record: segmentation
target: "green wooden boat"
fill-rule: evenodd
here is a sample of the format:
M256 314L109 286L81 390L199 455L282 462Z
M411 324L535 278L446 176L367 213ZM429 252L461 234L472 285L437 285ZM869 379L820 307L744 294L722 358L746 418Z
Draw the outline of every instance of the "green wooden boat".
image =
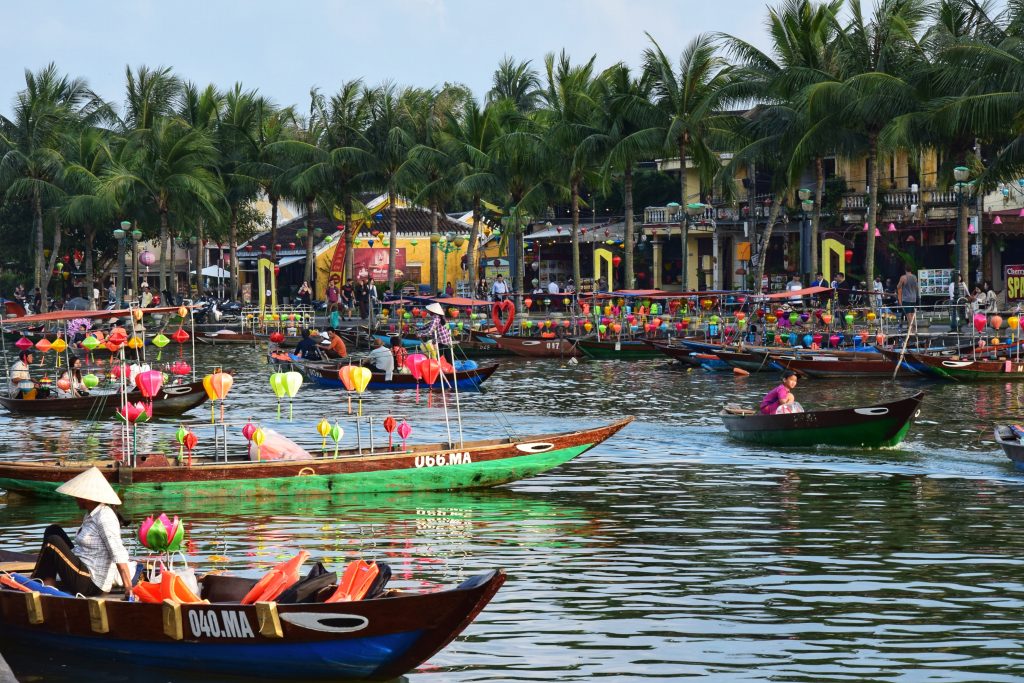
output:
M743 441L778 447L811 447L824 445L875 448L894 446L902 442L919 410L925 392L920 392L896 401L860 407L814 411L799 413L764 415L757 411L727 405L720 416L731 437Z
M629 360L658 358L662 357L662 352L647 340L629 339L600 341L602 340L578 338L574 340L579 349L590 358L606 360Z
M496 439L450 444L437 443L392 450L380 449L373 453L353 449L340 451L336 458L333 451L305 460L251 462L243 452L230 462L196 460L194 466L176 464L161 453L139 458L137 466L127 466L113 460L89 461L12 461L0 463L0 489L23 494L51 496L60 485L93 465L99 468L124 501L138 501L157 497L216 498L247 496L289 496L470 489L492 487L539 474L562 465L611 437L634 419L629 417L605 426L556 434L533 435L517 439Z

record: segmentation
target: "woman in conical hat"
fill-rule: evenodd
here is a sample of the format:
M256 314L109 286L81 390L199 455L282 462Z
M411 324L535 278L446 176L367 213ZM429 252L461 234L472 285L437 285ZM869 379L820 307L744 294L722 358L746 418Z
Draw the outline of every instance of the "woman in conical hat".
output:
M126 600L133 594L128 554L121 539L121 526L117 515L111 506L121 505L121 500L98 468L92 467L59 486L57 492L73 497L80 508L86 512L81 526L73 542L59 525L51 525L46 529L41 550L32 577L70 593L91 596L112 591L115 586L123 588Z

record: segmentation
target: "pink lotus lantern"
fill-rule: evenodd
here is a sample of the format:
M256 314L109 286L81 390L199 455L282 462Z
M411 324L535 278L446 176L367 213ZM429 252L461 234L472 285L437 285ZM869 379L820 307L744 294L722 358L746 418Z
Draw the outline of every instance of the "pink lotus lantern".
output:
M406 450L406 442L412 431L411 427L408 423L403 420L397 427L397 432L403 443L402 444L403 450Z
M155 552L164 553L171 553L180 549L184 538L184 530L182 521L176 516L171 520L163 513L156 517L148 516L139 528L138 537L143 546Z
M151 402L158 393L163 385L163 373L156 370L149 370L151 371L142 372L137 375L135 379L135 383L143 396Z
M15 342L15 346L22 351L33 347L33 343L26 337L22 336Z
M180 376L188 375L191 371L190 365L186 361L180 360L173 362L170 366L170 370L173 375Z
M117 410L117 416L129 424L134 425L141 422L148 422L152 417L152 407L142 402L135 402L133 403L128 403Z

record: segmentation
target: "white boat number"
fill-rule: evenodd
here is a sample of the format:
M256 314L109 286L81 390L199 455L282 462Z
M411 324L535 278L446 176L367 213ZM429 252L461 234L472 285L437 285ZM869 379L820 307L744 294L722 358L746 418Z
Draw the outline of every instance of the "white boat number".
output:
M189 623L193 637L232 638L254 638L254 632L245 613L241 611L224 611L192 610L188 612Z
M417 456L415 459L415 467L419 468L452 465L473 464L470 452L462 452L460 453L453 453L423 456Z

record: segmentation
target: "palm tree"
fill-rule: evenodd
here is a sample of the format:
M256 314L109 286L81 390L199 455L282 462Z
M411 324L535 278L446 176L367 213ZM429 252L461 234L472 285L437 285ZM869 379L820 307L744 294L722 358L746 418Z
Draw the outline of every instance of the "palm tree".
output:
M389 213L389 246L388 289L394 293L396 284L397 226L397 201L401 190L402 168L415 144L415 139L410 127L409 111L417 98L423 97L423 92L410 88L400 90L393 84L387 83L375 90L371 102L371 113L366 135L370 152L375 160L375 165L370 177L378 183L388 195Z
M635 221L633 199L634 165L659 148L662 140L658 132L652 127L656 121L656 113L650 101L650 80L643 72L639 78L633 78L627 65L619 63L605 70L597 80L601 105L598 109L597 132L584 142L596 148L595 154L606 158L600 172L605 184L615 175L622 175L625 220L624 241L624 287L628 289L635 286L634 252L635 244Z
M193 128L180 118L154 118L151 128L133 130L102 177L102 194L122 205L133 205L157 214L162 244L166 242L170 232L170 213L187 214L194 205L199 205L207 215L215 215L224 199L222 184L211 170L217 158L217 151L209 131ZM166 270L162 269L160 287L167 289Z
M958 184L962 194L975 189L992 189L998 181L1019 178L1017 170L1024 167L1012 134L1024 100L1021 88L1024 63L1019 34L1015 36L1010 32L1021 29L1012 16L1024 10L1019 3L1010 5L1004 18L994 15L990 3L979 3L972 0L944 0L933 8L933 23L921 42L928 56L916 73L915 86L923 104L920 109L895 119L882 134L882 146L921 150L943 149L943 163L938 170L940 182L952 183L955 166L967 166L975 178L969 183ZM965 279L969 281L969 223L967 201L961 201L958 208L957 225L958 266ZM982 144L998 150L987 166L980 151Z
M829 0L819 3L808 0L787 0L778 7L769 9L766 26L771 43L770 53L766 53L749 43L730 35L722 35L727 50L739 65L733 89L736 96L745 95L764 104L779 104L805 114L803 94L810 84L834 79L837 67L835 56L837 32L837 17L844 0ZM785 125L799 125L807 134L802 141L799 154L789 154L791 166L802 166L809 157L813 158L815 177L815 196L809 237L811 245L810 271L815 274L819 268L818 237L825 183L824 156L840 147L833 131L814 126L807 116L802 115L795 119L775 118L776 123L785 121ZM792 176L801 169L791 168L786 172ZM763 258L759 264L763 268Z
M644 68L652 82L654 101L660 113L660 120L656 128L663 132L663 147L667 152L677 154L680 161L680 202L685 206L690 200L687 178L687 161L691 158L702 180L709 183L718 170L719 162L713 150L718 139L727 137L731 117L722 111L728 100L729 86L732 82L732 67L717 55L712 37L705 34L698 35L685 47L680 57L678 72L673 66L656 41L648 34L652 47L645 50L643 56ZM682 267L681 284L685 292L688 284L688 254L686 222L684 217L680 222Z
M68 195L60 211L62 223L69 227L81 227L84 234L84 258L85 286L88 293L87 298L94 303L91 293L95 285L94 268L94 256L97 228L102 225L109 225L117 217L119 206L103 193L101 177L111 162L112 156L109 144L110 133L95 127L82 127L66 137L64 157L66 164L62 172L62 182Z
M494 141L491 152L492 163L491 168L505 203L505 214L508 218L511 231L502 231L501 243L510 255L514 255L515 270L513 277L515 292L522 294L525 276L523 252L523 219L531 212L539 212L547 206L552 195L552 188L549 182L549 166L542 128L532 119L519 113L511 101L504 100L493 103L493 115L499 127L499 133Z
M571 234L573 279L577 284L581 279L579 244L579 213L581 188L586 177L594 175L602 162L593 153L594 147L582 143L589 137L599 132L594 125L597 119L599 94L593 77L593 66L596 56L592 56L586 63L574 66L564 51L556 58L554 54L548 54L545 59L546 84L542 94L545 107L538 112L538 119L546 129L546 143L554 159L558 161L560 179L568 186L571 208L572 223Z
M233 298L237 297L239 278L237 257L239 216L243 206L256 198L259 187L258 181L248 173L248 169L257 161L260 151L259 137L263 113L272 106L254 90L246 91L238 83L224 96L224 106L217 124L214 138L217 154L215 163L229 212L228 237L230 260L230 288Z
M26 200L30 203L33 220L35 285L41 293L42 311L47 309L47 291L51 272L58 256L61 234L60 222L54 228L52 248L49 261L45 260L44 247L45 233L44 218L46 211L63 200L65 193L59 181L65 163L61 153L63 137L78 126L86 126L107 110L106 105L89 89L84 81L61 76L55 65L51 64L37 72L25 71L26 88L18 93L12 117L0 117L0 147L4 152L0 160L0 188L6 201Z
M193 82L187 82L182 85L175 114L195 129L207 130L212 135L217 125L224 103L224 96L211 84L200 90ZM200 210L193 218L195 238L196 290L197 296L202 296L204 291L202 271L204 262L205 244L208 226L220 223L220 215L207 215Z
M530 67L530 60L517 62L513 57L505 56L499 64L492 78L492 87L487 94L487 102L493 102L503 100L508 100L512 102L516 110L523 113L535 110L541 98L542 85L537 72Z
M820 127L852 133L859 138L859 147L867 158L868 207L866 239L865 281L869 283L874 276L875 256L875 233L878 215L878 159L883 131L894 119L920 108L920 101L913 85L916 73L924 67L924 55L919 41L929 9L926 0L881 0L871 16L865 17L859 0L850 0L848 4L849 22L836 34L836 78L811 84L806 90L808 114Z
M476 286L478 251L481 231L483 200L485 196L492 196L500 191L500 184L492 169L493 161L491 154L496 141L501 132L492 105L481 109L475 101L470 100L464 103L460 111L446 112L447 123L439 136L439 148L444 152L443 156L433 158L434 163L428 166L428 174L434 179L427 189L441 187L441 195L447 189L462 192L469 196L473 218L467 252L467 271L469 275L469 290L475 293ZM444 172L451 167L456 178L452 189L450 175Z

